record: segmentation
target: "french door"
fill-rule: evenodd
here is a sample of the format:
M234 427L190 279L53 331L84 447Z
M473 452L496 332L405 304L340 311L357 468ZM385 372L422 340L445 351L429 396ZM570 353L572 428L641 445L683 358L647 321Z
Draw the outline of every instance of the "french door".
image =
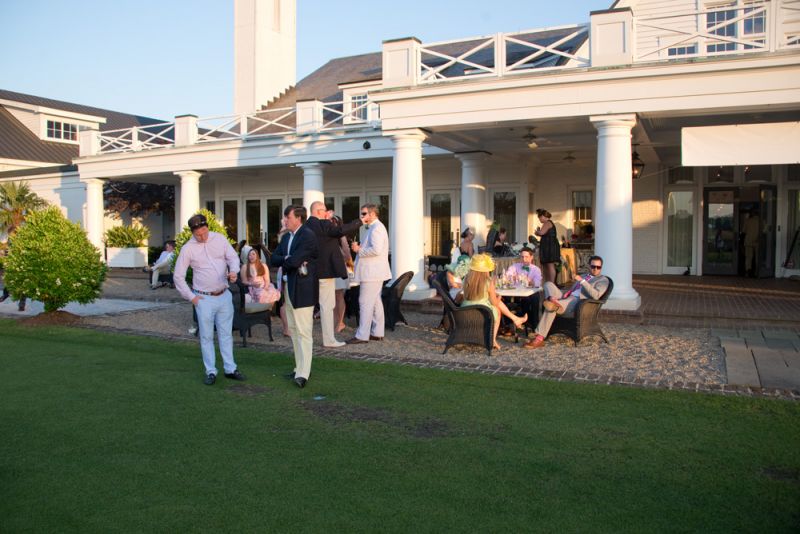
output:
M437 256L450 256L453 245L459 246L460 240L460 199L458 193L451 191L427 191L426 196L426 207L428 222L426 230L426 254Z

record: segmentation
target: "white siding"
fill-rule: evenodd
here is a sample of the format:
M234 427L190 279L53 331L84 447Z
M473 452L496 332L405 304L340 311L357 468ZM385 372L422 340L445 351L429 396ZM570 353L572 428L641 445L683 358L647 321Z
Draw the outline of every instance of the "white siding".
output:
M699 5L697 0L644 0L637 3L633 8L636 45L636 56L641 57L645 60L655 60L667 57L666 49L656 54L645 55L663 45L682 39L679 34L646 26L647 22L643 20L641 24L636 22L636 19L656 17L669 17L681 13L690 13L696 11ZM665 26L677 30L694 33L697 29L698 21L697 16L688 16L661 19L657 21L657 26ZM656 20L651 22L656 24Z
M663 211L660 199L659 174L645 176L634 182L633 199L633 272L640 274L660 274L661 256L661 234Z

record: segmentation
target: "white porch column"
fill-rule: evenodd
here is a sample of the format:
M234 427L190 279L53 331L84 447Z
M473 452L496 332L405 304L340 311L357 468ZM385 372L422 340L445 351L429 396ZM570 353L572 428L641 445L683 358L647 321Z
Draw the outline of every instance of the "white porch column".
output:
M200 210L199 180L203 173L191 170L189 171L177 171L174 174L180 177L180 204L179 217L180 225L176 231L177 234L183 226L187 224L188 219Z
M589 118L598 131L598 145L596 186L595 253L604 259L603 272L614 280L614 289L606 305L607 309L637 310L641 303L641 298L632 286L632 234L633 230L632 215L631 129L637 122L634 114L595 116Z
M186 223L186 221L181 220L181 187L179 183L174 186L175 191L174 196L174 228L173 239L181 232L183 227Z
M104 246L103 242L104 224L104 213L103 180L97 179L87 179L82 180L86 186L86 209L84 225L89 241L101 251L101 257L104 257Z
M461 181L461 202L460 225L462 233L468 225L473 230L475 235L474 244L475 248L485 245L486 227L486 194L487 186L484 171L484 163L490 154L483 152L455 154L456 158L460 160L462 168Z
M417 300L431 297L436 293L428 285L424 277L424 204L422 158L422 141L426 138L422 131L414 129L395 132L391 133L394 146L391 211L391 237L392 271L394 280L406 271L413 271L414 275L404 294L404 299Z
M310 163L297 164L297 166L303 169L303 204L310 214L310 207L313 202L318 201L324 202L324 167L326 164L318 162Z

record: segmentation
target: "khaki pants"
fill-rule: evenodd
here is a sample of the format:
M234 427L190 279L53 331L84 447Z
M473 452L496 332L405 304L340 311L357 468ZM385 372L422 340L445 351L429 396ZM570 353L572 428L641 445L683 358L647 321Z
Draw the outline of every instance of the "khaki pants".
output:
M314 307L310 306L299 308L294 308L288 294L288 283L284 283L284 293L287 323L292 334L292 341L295 360L295 377L309 378L312 360L313 338L313 315Z
M335 339L334 332L334 309L336 304L335 283L335 278L319 279L319 295L320 319L322 334L323 346L335 346L339 342Z

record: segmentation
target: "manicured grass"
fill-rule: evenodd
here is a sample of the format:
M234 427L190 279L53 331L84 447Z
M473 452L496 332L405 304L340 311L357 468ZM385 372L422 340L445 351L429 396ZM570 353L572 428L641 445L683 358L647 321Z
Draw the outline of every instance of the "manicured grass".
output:
M308 387L301 391L281 376L292 368L289 356L237 349L237 362L248 378L246 387L222 378L214 387L204 387L198 346L68 328L25 328L0 320L0 360L3 372L0 406L0 530L5 532L254 531L571 531L629 532L676 531L796 531L800 526L800 405L791 402L571 384L340 361L317 358Z

